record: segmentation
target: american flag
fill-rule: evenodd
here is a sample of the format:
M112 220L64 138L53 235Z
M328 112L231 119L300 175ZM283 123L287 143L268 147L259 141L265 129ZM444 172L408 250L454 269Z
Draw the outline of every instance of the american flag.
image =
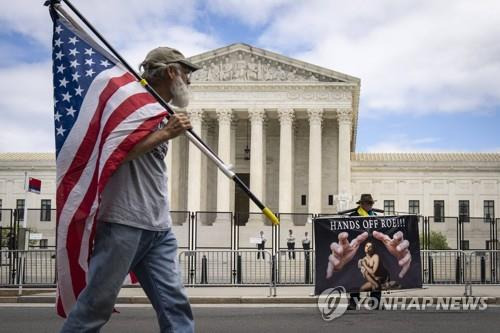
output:
M166 115L166 111L156 101L119 62L86 34L58 15L52 15L54 23L53 34L53 64L54 110L57 176L57 265L58 281L56 306L58 314L64 317L68 314L86 283L86 275L94 237L96 212L99 206L99 198L109 178L122 162L134 145L153 131Z

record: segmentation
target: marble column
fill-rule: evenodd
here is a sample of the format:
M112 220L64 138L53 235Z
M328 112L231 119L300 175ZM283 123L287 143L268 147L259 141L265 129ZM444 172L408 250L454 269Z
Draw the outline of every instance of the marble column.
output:
M350 156L351 150L351 134L353 113L352 109L346 108L348 109L337 109L337 117L339 130L338 147L338 194L343 197L350 198L351 194L351 160Z
M226 164L226 165L231 163L231 152L232 138L231 133L232 109L217 109L216 112L218 123L218 155ZM230 204L231 200L230 199L230 185L232 181L222 172L218 169L217 176L217 212L227 212L231 211ZM224 220L230 220L230 214L217 214L217 221Z
M186 176L181 172L182 168L182 160L181 156L182 146L187 139L183 136L179 136L169 141L169 146L166 159L167 170L168 174L168 183L169 185L168 190L171 210L185 210L184 194L186 193L182 189L186 187L182 183ZM185 221L178 221L179 223L183 223Z
M251 109L248 111L251 124L251 135L250 158L250 190L263 202L265 202L264 194L265 192L265 165L266 161L264 145L265 145L264 130L265 111L262 109ZM251 214L248 223L264 221L261 214ZM250 213L261 213L261 211L251 200L249 208Z
M169 206L172 211L173 203L172 193L173 185L173 169L174 171L173 162L173 155L174 141L173 139L168 141L168 149L167 154L165 158L165 162L167 169L167 188L169 199Z
M201 153L201 190L200 211L214 211L216 208L216 196L209 196L208 188L216 189L216 182L217 166L203 153ZM216 139L215 132L215 122L209 118L209 116L205 110L204 114L200 134L201 139L210 147L213 147L217 144L215 140ZM202 222L206 224L210 224L214 222L213 214L203 214Z
M187 209L192 212L199 211L201 210L201 188L202 178L201 180L202 172L202 153L193 143L189 142L188 178ZM203 110L199 109L189 109L188 113L193 129L193 131L199 135L202 135Z
M236 164L236 152L237 144L236 146L237 138L236 134L237 132L239 119L235 113L234 112L232 116L231 127L231 140L230 138L231 146L231 150L230 159L229 163L235 168ZM230 181L230 196L229 194L230 202L230 211L234 212L235 202L235 189L236 185L235 185L234 181Z
M323 109L308 109L309 123L309 175L308 182L309 186L308 191L308 213L318 214L322 212L322 154L322 129Z
M293 149L294 133L293 129L294 111L290 108L278 109L280 125L280 143L279 176L279 213L294 213L293 196L294 183L293 172L294 153ZM280 218L283 220L290 219L290 216L285 215Z

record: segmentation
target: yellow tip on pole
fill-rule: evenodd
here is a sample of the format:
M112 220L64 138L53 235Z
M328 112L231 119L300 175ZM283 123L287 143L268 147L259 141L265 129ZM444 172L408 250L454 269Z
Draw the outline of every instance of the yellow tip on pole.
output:
M144 86L148 85L148 82L144 79L142 79L139 81L142 86Z
M279 221L275 214L268 208L267 207L262 210L262 211L265 216L271 221L273 225L279 225Z

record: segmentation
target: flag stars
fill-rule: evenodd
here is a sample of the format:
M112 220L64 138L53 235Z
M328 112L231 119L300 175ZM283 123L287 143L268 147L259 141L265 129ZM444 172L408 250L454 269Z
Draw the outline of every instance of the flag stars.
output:
M54 41L55 46L58 47L59 47L63 44L64 44L59 37L58 39Z
M63 128L62 125L58 128L56 128L57 134L58 135L64 136L64 132L67 130Z
M55 33L60 34L61 31L63 30L59 24L55 29Z
M94 62L92 58L88 59L85 59L85 64L89 66L91 66L95 63Z
M79 53L80 53L75 47L74 49L70 49L69 51L70 55L77 57L75 56Z
M57 66L57 73L63 73L66 68L62 63L61 65Z
M91 49L93 48L87 48L89 49L85 49L85 55L88 55L90 58L95 52Z
M73 81L77 81L78 83L78 79L82 76L77 72L76 72L72 74L72 79Z
M77 60L78 59L74 59L76 60L70 61L70 67L74 67L75 68L80 65Z
M85 90L83 89L79 86L76 88L75 89L75 96L82 96L82 92Z
M70 92L65 92L67 93L62 94L62 98L64 98L61 100L65 101L70 102L70 98L73 97L68 93Z
M75 117L75 115L74 115L76 111L73 107L73 106L68 107L70 108L66 108L67 116L70 116Z
M88 70L87 69L85 76L87 76L92 77L95 73L93 69L92 68Z
M60 84L59 85L60 87L64 86L62 87L66 87L67 83L69 83L69 80L68 82L64 76L62 80L59 80Z
M54 117L55 121L59 122L61 117L63 116L57 112L54 114Z
M61 60L63 56L63 55L62 51L58 51L60 52L55 53L55 57L57 60Z
M100 62L101 66L102 66L106 68L111 65L110 64L108 61L109 60L103 60Z
M69 43L75 45L77 45L75 44L79 41L78 40L76 37L73 37L69 38L68 44Z

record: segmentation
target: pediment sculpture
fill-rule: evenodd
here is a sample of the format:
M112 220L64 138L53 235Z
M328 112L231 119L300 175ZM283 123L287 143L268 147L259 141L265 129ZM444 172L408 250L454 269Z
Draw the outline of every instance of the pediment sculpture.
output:
M317 82L333 82L340 81L333 78L325 76L300 68L246 52L239 51L205 60L197 63L202 68L194 73L190 81L197 82L243 81L287 81L292 82L296 81Z

